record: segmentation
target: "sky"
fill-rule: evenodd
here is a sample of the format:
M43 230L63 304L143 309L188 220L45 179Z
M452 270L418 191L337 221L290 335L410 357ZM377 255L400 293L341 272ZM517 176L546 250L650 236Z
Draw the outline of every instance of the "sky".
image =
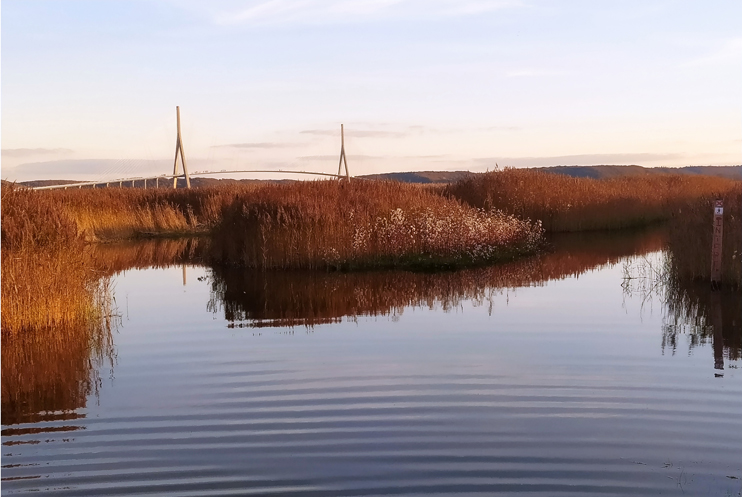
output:
M398 171L467 170L558 165L635 164L646 166L729 165L742 164L742 5L741 1L601 0L134 0L130 1L4 0L1 6L1 179L107 179L172 172L176 133L175 107L180 105L183 142L190 171L256 169L337 172L341 122L345 127L345 146L351 175ZM271 173L240 177L281 177Z

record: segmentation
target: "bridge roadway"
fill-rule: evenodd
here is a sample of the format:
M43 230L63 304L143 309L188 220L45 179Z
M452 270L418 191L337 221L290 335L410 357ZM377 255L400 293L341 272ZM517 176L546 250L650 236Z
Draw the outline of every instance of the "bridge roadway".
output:
M145 189L147 180L155 180L157 185L160 180L171 180L174 178L184 178L184 175L164 175L140 177L135 177L102 181L81 182L68 184L34 187L33 190L45 190L75 188L81 188L85 186L90 186L95 187L99 185L104 185L109 188L112 184L119 183L120 188L125 183L131 182L133 187L135 181L145 181ZM221 171L208 171L198 172L188 176L192 178L208 175L213 175L243 173L269 173L292 174L300 174L330 177L342 179L343 178L351 179L351 176L327 173L304 171L272 170L223 170Z

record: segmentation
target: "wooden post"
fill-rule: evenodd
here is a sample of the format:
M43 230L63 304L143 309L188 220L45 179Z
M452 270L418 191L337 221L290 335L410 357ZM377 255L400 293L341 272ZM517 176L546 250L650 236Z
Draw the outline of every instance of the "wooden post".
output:
M349 182L350 179L346 155L344 149L344 127L341 123L341 148L339 165L338 172L338 177L340 177L343 164L345 165L345 170L346 178Z
M148 179L144 178L144 188L146 191L147 180Z
M177 126L177 132L175 156L173 174L174 175L173 182L173 188L177 188L178 164L178 154L180 154L183 169L186 182L187 188L191 188L190 180L182 142L179 106L176 106Z
M723 201L719 198L715 203L714 209L713 232L711 263L711 278L712 288L717 288L721 285L722 277L722 247L723 225Z
M721 292L712 292L710 298L710 305L709 314L711 325L713 329L713 340L714 370L723 371L714 375L718 377L723 377L724 363L723 317L723 311L721 299Z

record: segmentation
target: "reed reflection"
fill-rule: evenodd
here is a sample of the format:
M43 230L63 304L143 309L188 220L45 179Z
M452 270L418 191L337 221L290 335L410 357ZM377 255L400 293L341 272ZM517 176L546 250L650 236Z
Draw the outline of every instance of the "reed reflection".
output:
M719 371L725 370L725 361L736 361L742 358L742 292L725 289L718 291L711 291L709 284L699 282L682 284L672 279L669 283L666 296L668 312L663 329L663 337L662 344L663 350L675 354L680 346L681 338L685 336L689 353L700 345L712 344L714 356L714 368Z
M260 271L240 269L233 266L213 265L211 269L211 298L207 308L214 313L222 311L233 327L250 327L312 325L337 322L346 317L399 314L407 307L439 308L445 311L469 300L491 306L491 296L511 288L544 285L547 281L575 276L627 257L659 250L663 247L664 233L656 231L618 234L599 233L559 236L551 240L552 250L541 255L495 266L441 273L427 273L396 271L350 273Z
M161 268L185 264L192 265L196 264L201 265L207 262L207 252L209 245L207 238L190 237L188 238L166 239L150 239L120 242L113 244L100 244L95 246L94 257L96 266L105 273L110 275L132 269Z
M89 397L97 395L101 384L100 371L107 369L112 373L116 360L113 332L117 324L112 305L112 296L107 278L100 282L94 308L97 315L88 324L50 330L38 330L12 335L4 335L2 343L2 393L1 412L3 426L46 421L73 420L85 417L79 411L85 408ZM36 427L24 429L4 428L2 432L3 436L19 435L52 431L75 431L79 426L57 426L53 428ZM3 440L4 446L21 442Z

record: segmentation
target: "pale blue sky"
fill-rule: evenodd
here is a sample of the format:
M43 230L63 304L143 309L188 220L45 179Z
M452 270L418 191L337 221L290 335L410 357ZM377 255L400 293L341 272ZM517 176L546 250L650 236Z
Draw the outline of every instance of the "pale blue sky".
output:
M4 0L2 4L2 178L23 180L42 177L99 179L171 170L175 136L175 105L181 106L185 147L191 170L244 168L336 170L340 122L345 123L348 158L352 174L407 170L485 170L492 167L570 164L634 164L660 166L742 163L742 3L737 0L715 1L374 0L72 1Z

